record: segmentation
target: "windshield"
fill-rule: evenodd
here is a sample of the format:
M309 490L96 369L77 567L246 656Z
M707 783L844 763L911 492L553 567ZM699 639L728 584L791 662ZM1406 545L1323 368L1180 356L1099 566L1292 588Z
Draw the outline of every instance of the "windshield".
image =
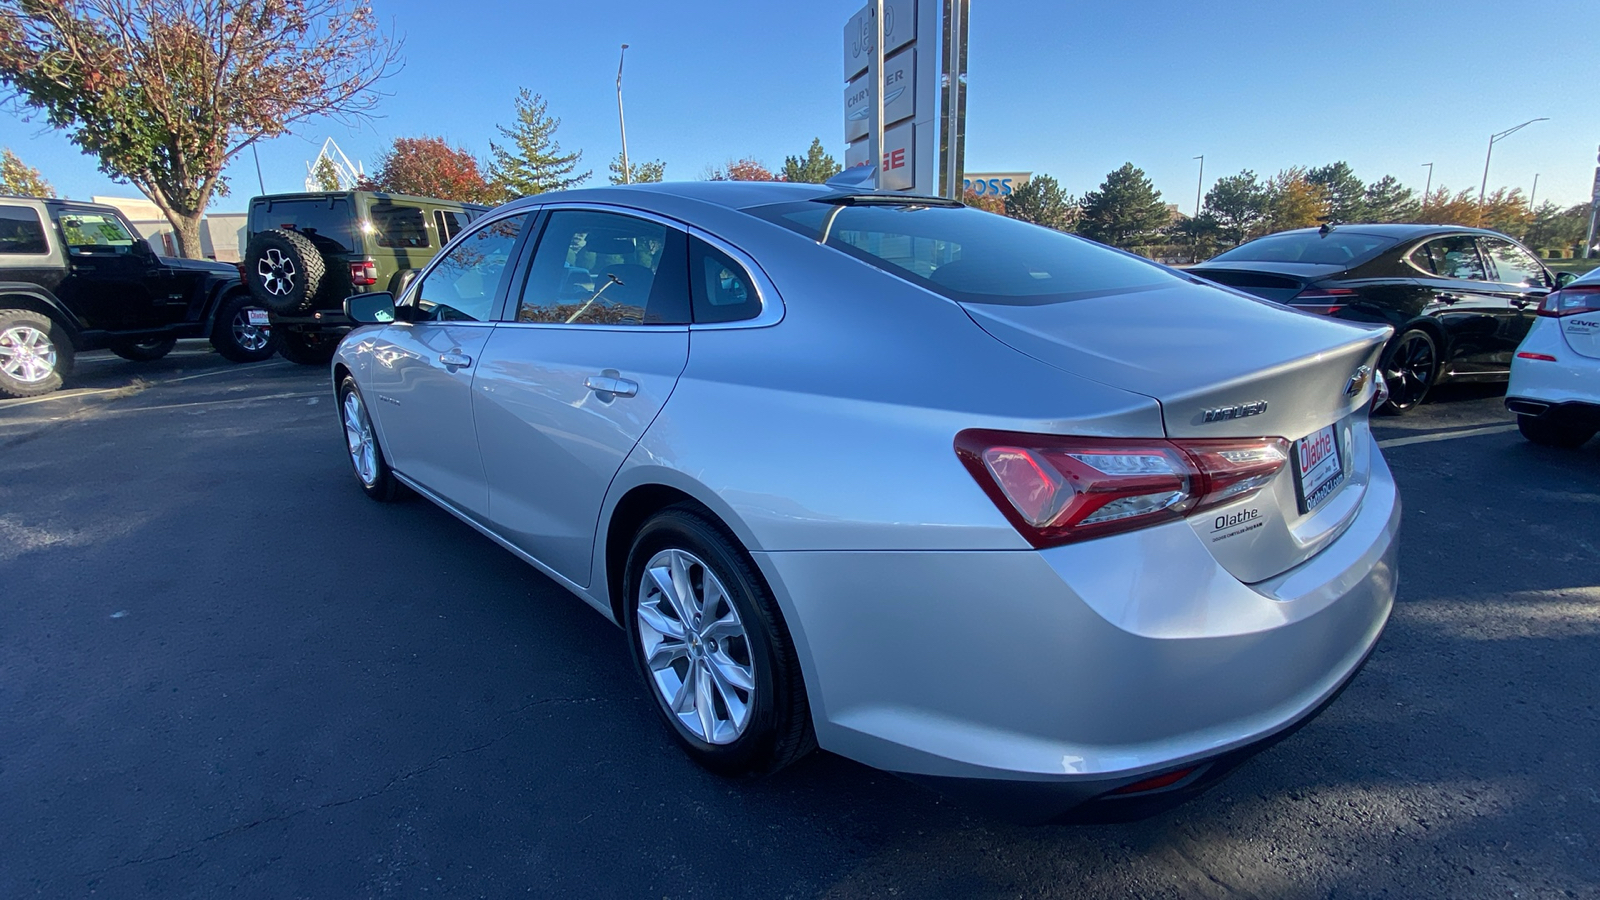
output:
M135 238L115 215L67 211L60 215L59 222L64 239L70 252L77 254L109 253L130 254Z
M1210 262L1267 261L1349 266L1365 261L1384 249L1398 243L1395 239L1378 235L1333 230L1326 233L1318 231L1297 231L1266 236L1252 241L1214 257Z
M905 204L838 205L809 200L746 210L881 269L960 302L1018 305L1043 305L1114 293L1123 293L1183 283L1183 278L1157 265L1065 233L970 208Z

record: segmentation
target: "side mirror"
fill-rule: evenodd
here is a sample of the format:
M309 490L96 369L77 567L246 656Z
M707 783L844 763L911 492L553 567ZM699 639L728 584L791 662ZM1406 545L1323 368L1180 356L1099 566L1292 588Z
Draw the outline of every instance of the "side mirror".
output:
M374 292L349 296L344 302L343 307L346 317L355 322L362 324L385 324L392 323L396 317L393 295L387 292Z
M1578 276L1571 272L1563 271L1555 274L1556 289L1560 289L1565 287L1577 279Z
M155 257L155 253L147 240L142 238L136 238L131 245L131 252L134 256L145 259L151 259Z

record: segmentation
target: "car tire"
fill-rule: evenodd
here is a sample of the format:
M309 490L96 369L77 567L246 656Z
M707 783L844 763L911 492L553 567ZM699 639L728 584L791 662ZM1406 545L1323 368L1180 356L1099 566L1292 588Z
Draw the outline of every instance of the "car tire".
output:
M177 342L176 338L146 340L117 340L109 343L108 348L112 353L126 360L138 362L152 362L162 359L174 349Z
M1518 415L1518 428L1523 437L1534 444L1565 449L1577 449L1596 435L1596 429L1550 418L1526 415Z
M268 229L251 236L247 245L243 269L246 285L252 297L264 307L279 314L292 315L309 311L313 308L326 271L324 261L310 240L296 232L284 229Z
M265 326L251 325L247 316L250 309L265 310L248 292L238 292L225 297L217 310L209 339L212 345L222 357L231 361L241 363L262 361L270 358L277 352L282 342L281 337L270 325Z
M44 395L59 389L71 372L75 357L74 347L65 329L46 315L28 310L0 309L0 398L20 399Z
M1391 395L1379 412L1397 415L1412 411L1425 400L1436 382L1440 368L1438 345L1433 336L1423 329L1413 328L1400 333L1386 353L1380 366Z
M803 680L794 647L774 598L750 558L726 529L692 505L676 505L663 510L646 521L634 538L624 574L624 622L632 657L655 707L675 739L694 761L709 770L728 775L768 774L793 763L816 747Z
M338 390L339 412L347 443L347 454L360 487L368 497L380 502L391 502L404 498L408 493L404 486L396 479L383 452L365 402L353 377L347 375L341 382Z
M325 366L330 365L342 335L317 332L306 332L290 331L282 333L279 351L284 358L296 364L312 366Z

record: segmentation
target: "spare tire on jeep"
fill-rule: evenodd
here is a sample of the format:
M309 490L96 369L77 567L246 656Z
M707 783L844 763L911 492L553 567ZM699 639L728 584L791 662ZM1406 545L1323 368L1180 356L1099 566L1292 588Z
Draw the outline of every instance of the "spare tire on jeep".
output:
M250 293L258 302L272 311L284 315L294 315L312 310L325 273L324 261L312 242L301 234L286 229L269 229L257 233L250 238L244 259L243 274Z

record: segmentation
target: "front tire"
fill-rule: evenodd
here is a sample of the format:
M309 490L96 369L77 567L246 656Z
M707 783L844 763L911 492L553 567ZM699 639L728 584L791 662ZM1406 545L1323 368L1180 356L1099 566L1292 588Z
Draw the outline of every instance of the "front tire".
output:
M626 565L624 617L632 656L657 710L678 743L698 765L728 775L773 773L799 759L815 747L808 703L796 654L776 602L751 561L729 533L693 506L677 505L655 514L638 531Z
M1524 438L1534 444L1565 449L1577 449L1596 435L1596 429L1548 418L1518 414L1518 428Z
M353 377L347 375L341 382L338 390L339 408L347 444L347 453L360 486L368 497L380 502L391 502L403 498L406 492L404 486L395 478L379 443L363 398Z
M1416 408L1425 400L1435 383L1440 369L1438 346L1434 339L1426 330L1413 328L1403 332L1394 342L1381 366L1391 396L1381 411L1393 414L1403 414Z
M152 362L162 359L174 349L177 342L176 338L166 338L139 341L133 340L120 340L110 343L108 347L114 354L126 360L138 362Z
M291 331L282 334L279 351L284 358L296 364L312 366L326 366L330 364L335 354L341 336L336 334Z
M65 330L48 316L27 310L3 309L0 313L0 398L26 398L44 395L59 389L71 372L74 360L74 348Z
M217 311L209 340L220 355L231 361L240 363L264 361L277 353L282 342L281 337L270 325L257 325L250 322L250 310L266 312L265 307L254 301L248 293L236 293L224 299Z

